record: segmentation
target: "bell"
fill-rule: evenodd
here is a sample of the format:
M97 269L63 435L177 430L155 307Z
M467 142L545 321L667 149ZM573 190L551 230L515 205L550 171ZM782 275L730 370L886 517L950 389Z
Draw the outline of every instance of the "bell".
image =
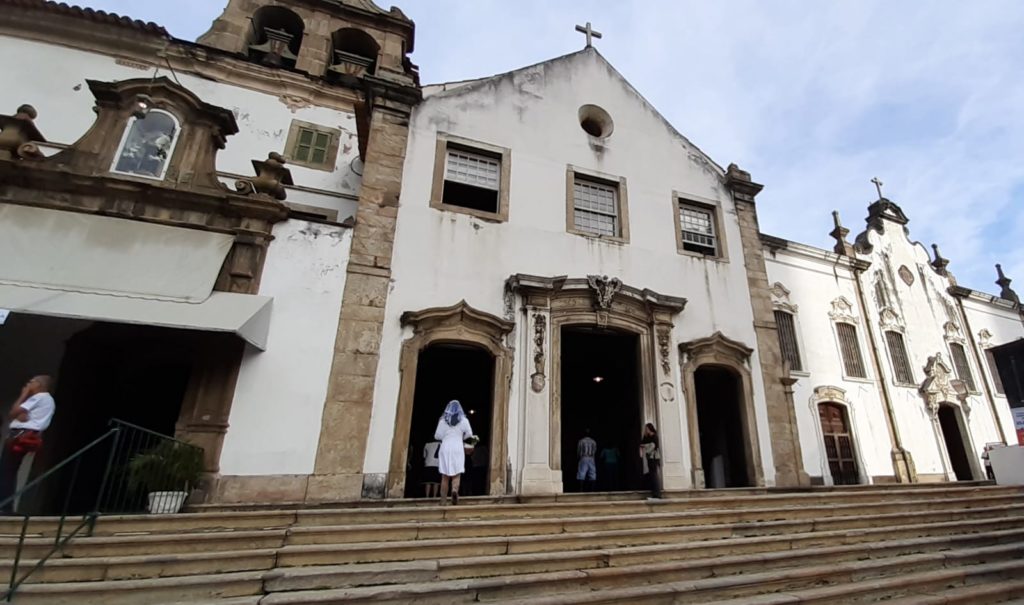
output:
M370 70L375 60L363 56L339 50L335 50L335 63L328 68L330 72L356 77L361 76Z
M271 28L264 28L263 33L266 38L265 43L250 45L250 51L257 51L263 54L262 62L268 65L279 66L286 60L293 62L297 61L297 56L291 52L289 46L295 36L283 30L279 30Z

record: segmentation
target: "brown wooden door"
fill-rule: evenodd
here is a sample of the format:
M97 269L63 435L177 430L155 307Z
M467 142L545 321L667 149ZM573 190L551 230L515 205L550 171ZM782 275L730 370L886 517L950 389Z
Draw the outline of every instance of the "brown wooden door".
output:
M848 421L844 407L834 403L824 403L819 405L819 413L824 439L824 443L830 469L835 485L853 485L859 483L859 476Z

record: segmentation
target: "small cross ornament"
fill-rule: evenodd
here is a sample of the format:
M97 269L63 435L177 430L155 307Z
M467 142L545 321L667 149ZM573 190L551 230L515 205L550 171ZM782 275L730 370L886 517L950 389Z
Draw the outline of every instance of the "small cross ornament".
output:
M883 199L883 197L881 189L884 183L877 177L875 177L870 181L875 184L878 194L879 200Z
M576 31L585 34L587 40L586 45L587 49L593 46L592 41L593 38L601 39L603 34L593 29L590 22L587 22L585 27L578 25L575 26Z

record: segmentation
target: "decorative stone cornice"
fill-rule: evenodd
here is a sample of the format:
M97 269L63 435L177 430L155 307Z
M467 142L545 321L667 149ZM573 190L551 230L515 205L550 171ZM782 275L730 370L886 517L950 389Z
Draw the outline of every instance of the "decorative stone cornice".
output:
M749 363L753 349L738 341L725 336L720 330L709 336L682 343L678 346L681 358L692 357L723 355L742 365Z
M725 176L724 183L725 187L731 191L735 199L742 201L753 203L756 196L763 188L763 185L752 181L750 173L741 169L734 163L728 165Z
M489 313L475 309L463 299L454 305L447 307L435 307L419 311L402 313L400 320L403 326L411 326L416 334L420 333L435 330L442 326L458 326L490 337L496 347L503 346L502 337L514 329L515 324Z
M639 289L622 283L616 278L592 276L588 278L569 278L565 276L545 277L522 274L516 274L509 277L506 283L507 288L526 297L526 304L546 306L551 297L558 295L586 294L592 297L594 308L607 310L617 301L647 307L653 310L673 314L681 312L685 307L687 300L683 298L661 294L649 289ZM591 278L597 279L598 288L591 284Z

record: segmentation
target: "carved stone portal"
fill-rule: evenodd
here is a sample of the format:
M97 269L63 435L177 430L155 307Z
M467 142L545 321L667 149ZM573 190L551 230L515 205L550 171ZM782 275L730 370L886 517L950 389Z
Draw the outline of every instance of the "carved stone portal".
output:
M919 390L925 400L930 415L934 418L943 402L949 403L959 402L966 415L970 415L970 408L967 390L961 380L955 379L949 366L943 361L941 352L929 357L925 367L925 379L920 386Z

